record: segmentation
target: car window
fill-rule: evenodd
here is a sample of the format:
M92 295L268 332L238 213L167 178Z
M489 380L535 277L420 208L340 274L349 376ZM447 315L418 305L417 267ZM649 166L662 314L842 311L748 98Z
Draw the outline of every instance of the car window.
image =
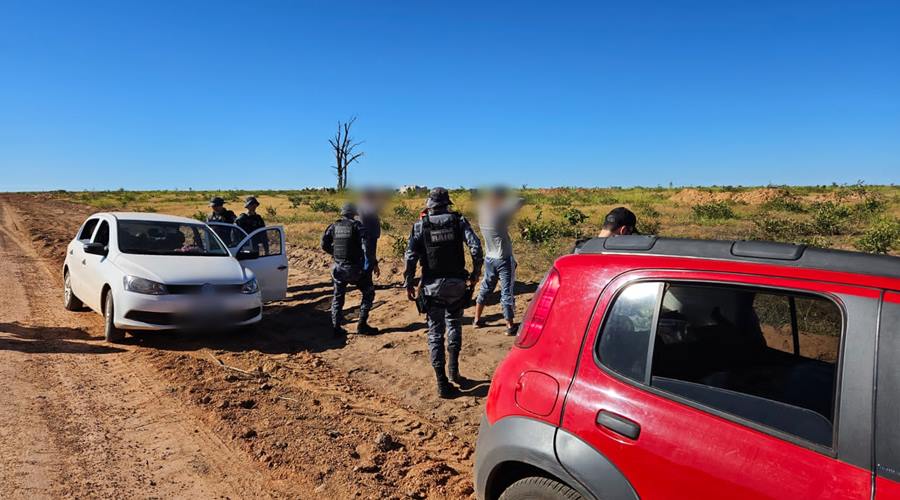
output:
M210 226L229 248L235 247L248 235L240 227L233 225L228 225L210 224Z
M107 221L101 221L96 233L94 236L93 242L102 244L107 247L109 243L109 225Z
M239 253L257 253L261 257L275 255L281 255L283 251L282 247L281 232L276 228L272 228L260 232L255 235L239 249Z
M77 239L85 241L90 241L91 238L99 220L100 219L93 218L86 221L78 235Z
M843 321L841 309L831 300L816 295L750 287L669 283L665 285L661 300L650 303L649 283L645 293L629 292L633 285L621 293L611 308L598 345L598 357L601 363L619 374L711 409L738 417L828 447L832 446L836 396L836 375ZM658 315L652 340L645 340L643 320ZM642 367L650 356L649 373ZM635 300L634 296L643 296L644 300Z
M605 366L620 374L643 383L646 379L646 373L649 341L651 337L654 316L659 300L659 294L662 284L647 282L634 284L627 287L618 295L609 310L600 340L598 351L598 357Z

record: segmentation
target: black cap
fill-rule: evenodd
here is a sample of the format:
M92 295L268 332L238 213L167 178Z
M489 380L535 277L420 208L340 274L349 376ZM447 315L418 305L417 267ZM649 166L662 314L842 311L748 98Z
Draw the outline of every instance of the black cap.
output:
M435 187L430 192L426 204L426 208L435 208L448 206L453 204L450 199L448 190L442 187Z
M353 216L357 215L357 208L352 202L348 202L343 204L340 212L342 216Z
M249 208L252 204L259 205L259 202L255 196L249 196L245 198L244 208Z
M219 197L214 197L210 200L209 204L211 207L222 206L226 203L225 202L223 198Z
M628 209L624 207L617 207L610 211L605 218L604 223L604 227L614 230L624 226L634 229L637 224L636 215Z

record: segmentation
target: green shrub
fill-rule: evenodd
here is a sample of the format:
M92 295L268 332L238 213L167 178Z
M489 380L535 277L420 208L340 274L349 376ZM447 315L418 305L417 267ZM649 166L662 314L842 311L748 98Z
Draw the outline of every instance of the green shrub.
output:
M789 190L787 189L783 189L779 191L778 196L764 203L762 208L769 210L776 210L797 213L801 213L806 211L806 208L800 199Z
M872 194L865 196L863 201L854 205L852 210L860 217L869 217L873 215L879 214L885 211L887 207L887 203L879 197Z
M415 217L414 211L404 204L399 204L393 207L393 213L398 217L404 219L411 219Z
M304 200L302 196L296 195L291 195L287 197L289 198L288 199L291 204L291 208L297 208L302 204Z
M736 218L736 215L728 202L722 201L714 201L712 202L696 205L692 207L692 214L695 220L723 220Z
M236 190L228 190L221 196L226 200L224 201L229 201L233 202L241 200L241 192Z
M267 206L266 208L266 212L269 217L274 219L277 215L277 210L275 207L271 206Z
M893 218L882 218L871 225L855 243L856 248L867 252L885 254L895 248L900 247L900 220Z
M642 203L635 206L635 211L639 218L639 220L641 216L649 218L660 218L661 214L658 210L651 205L646 203Z
M327 200L316 199L311 202L309 206L312 211L317 212L327 213L332 212L337 212L340 210L338 206L331 202Z
M661 222L657 217L638 217L638 221L637 228L638 232L642 234L653 235L658 235L660 231L661 227Z
M394 256L399 258L403 258L407 249L408 243L408 239L404 237L391 235L392 239L391 246L391 251Z
M562 215L565 220L572 226L576 226L582 223L589 218L588 216L578 209L574 207L570 207L564 211Z
M380 226L381 230L386 232L391 230L392 226L388 221L384 219L380 219Z
M637 220L637 230L642 234L658 235L662 226L660 218L661 218L661 213L649 204L643 203L636 206L635 209Z
M193 215L192 213L192 218L193 218L199 221L204 222L206 221L207 217L206 213L201 210L196 211Z
M561 222L555 222L543 219L542 212L539 211L534 220L526 217L519 219L517 223L522 239L531 243L540 244L546 243L561 237L577 237L581 234L580 230L572 226L563 225Z
M560 194L549 197L547 201L549 205L556 206L568 206L572 204L572 198L568 195Z
M812 222L814 233L822 235L840 235L845 231L847 219L851 214L851 210L846 207L829 201L827 202L817 203L813 208L813 217Z
M814 233L813 227L808 223L790 218L781 217L765 212L756 215L753 221L755 227L755 231L752 236L756 239L796 243L800 243Z

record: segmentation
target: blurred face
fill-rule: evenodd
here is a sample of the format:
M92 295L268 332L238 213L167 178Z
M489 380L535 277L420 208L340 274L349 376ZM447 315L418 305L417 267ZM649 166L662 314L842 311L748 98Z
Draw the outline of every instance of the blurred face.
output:
M219 213L223 211L224 210L224 206L222 205L216 205L212 207L214 212Z
M253 203L247 207L249 212L252 213L254 213L259 205L258 203Z

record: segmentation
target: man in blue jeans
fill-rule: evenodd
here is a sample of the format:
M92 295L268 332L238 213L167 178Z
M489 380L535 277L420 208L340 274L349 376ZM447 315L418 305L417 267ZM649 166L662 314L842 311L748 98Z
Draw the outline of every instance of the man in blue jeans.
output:
M479 328L485 325L482 316L487 295L493 292L499 280L500 288L500 300L507 329L506 334L511 336L516 334L514 319L515 307L514 289L516 264L509 234L509 225L514 215L524 205L524 198L511 198L505 188L493 188L479 204L479 225L484 239L485 255L484 275L476 301L474 327Z

